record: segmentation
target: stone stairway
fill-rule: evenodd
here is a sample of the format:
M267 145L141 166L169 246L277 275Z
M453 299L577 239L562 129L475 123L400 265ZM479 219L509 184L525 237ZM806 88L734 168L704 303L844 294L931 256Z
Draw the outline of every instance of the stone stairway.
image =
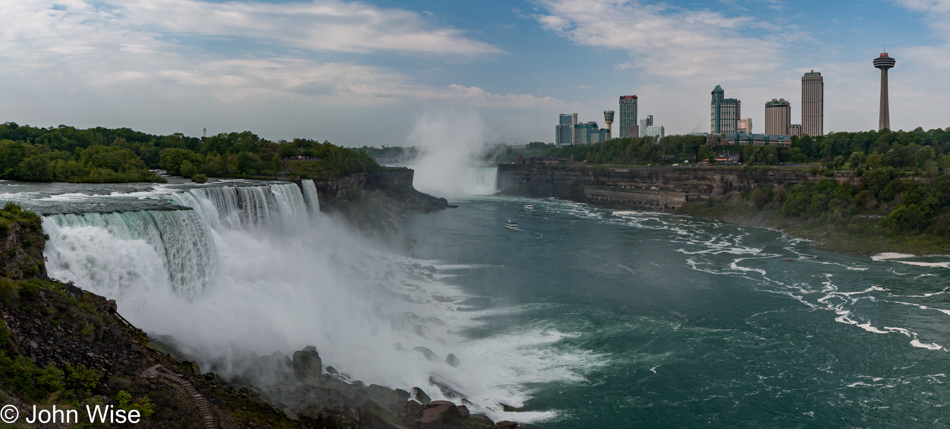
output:
M178 374L171 371L159 364L151 367L144 371L143 376L147 378L161 378L177 384L183 388L187 394L191 396L198 409L203 422L204 429L218 429L217 423L209 402L194 386L191 382L183 378Z

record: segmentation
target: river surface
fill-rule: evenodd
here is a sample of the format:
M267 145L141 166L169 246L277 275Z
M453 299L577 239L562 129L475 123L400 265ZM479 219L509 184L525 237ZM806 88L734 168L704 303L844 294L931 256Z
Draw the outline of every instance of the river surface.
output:
M670 215L606 210L557 200L533 200L534 210L525 210L523 199L481 197L458 202L458 209L416 216L404 231L417 240L416 256L448 267L453 283L480 299L471 299L474 307L495 310L466 334L475 337L509 336L538 337L507 358L544 368L519 367L498 377L523 383L525 411L547 413L530 426L542 428L608 427L939 427L948 425L950 342L950 297L946 257L909 258L905 255L847 256L812 250L807 243L770 230ZM502 228L508 218L520 224L519 232Z
M50 237L45 254L50 275L118 301L119 312L154 338L170 338L203 369L251 380L264 388L275 382L255 359L276 352L286 354L315 344L324 362L364 382L398 388L421 387L435 399L466 400L472 410L499 420L515 420L536 428L747 427L947 427L950 300L949 257L847 256L812 250L807 243L770 230L671 215L607 210L558 200L533 200L534 210L526 210L524 198L468 197L454 202L459 208L412 216L401 231L415 241L413 258L384 252L319 211L315 185L224 180L207 184L125 185L26 184L0 181L0 201L13 200L44 214L44 230ZM508 218L521 224L517 232L503 228ZM481 177L475 185L494 187Z

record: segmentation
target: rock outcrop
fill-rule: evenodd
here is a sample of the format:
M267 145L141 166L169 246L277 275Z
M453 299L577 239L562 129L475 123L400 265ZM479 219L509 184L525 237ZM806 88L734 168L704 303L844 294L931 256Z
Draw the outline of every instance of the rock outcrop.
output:
M0 213L0 277L12 279L47 278L43 255L45 243L41 219L38 215L21 209L13 204L8 204Z
M404 220L413 213L437 211L449 207L447 200L431 196L418 191L412 185L414 172L409 169L386 169L378 172L353 174L340 178L315 181L322 212L339 215L356 228L372 236L390 239L394 237Z

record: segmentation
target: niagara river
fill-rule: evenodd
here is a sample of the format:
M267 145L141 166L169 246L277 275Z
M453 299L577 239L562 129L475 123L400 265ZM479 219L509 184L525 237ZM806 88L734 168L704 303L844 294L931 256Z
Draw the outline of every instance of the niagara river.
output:
M421 387L434 398L463 402L494 419L517 421L536 428L613 427L807 427L872 426L930 427L946 425L943 409L950 400L946 366L950 349L950 287L945 280L950 257L901 255L849 256L813 250L808 243L771 230L666 214L601 209L565 201L471 195L450 200L457 208L412 216L400 232L413 242L410 256L386 250L322 213L314 184L231 180L206 184L104 185L4 183L0 200L12 200L43 215L48 275L117 301L119 313L151 336L171 343L207 371L248 380L266 390L273 382L251 357L286 354L314 344L325 362L351 379L402 389ZM492 168L468 172L479 194L493 191ZM508 219L520 224L516 231L504 228Z

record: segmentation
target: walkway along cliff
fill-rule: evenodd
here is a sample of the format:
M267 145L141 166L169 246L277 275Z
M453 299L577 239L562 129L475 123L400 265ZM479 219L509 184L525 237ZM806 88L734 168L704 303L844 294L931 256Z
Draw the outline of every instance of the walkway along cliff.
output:
M501 194L537 198L553 197L613 208L629 208L662 212L675 210L687 203L701 202L710 197L718 197L733 192L751 192L759 188L780 185L787 187L808 181L815 182L828 177L802 169L770 169L727 167L599 167L583 165L524 165L502 164L498 166L498 187ZM836 181L857 183L858 179L849 172L837 172L834 177Z

